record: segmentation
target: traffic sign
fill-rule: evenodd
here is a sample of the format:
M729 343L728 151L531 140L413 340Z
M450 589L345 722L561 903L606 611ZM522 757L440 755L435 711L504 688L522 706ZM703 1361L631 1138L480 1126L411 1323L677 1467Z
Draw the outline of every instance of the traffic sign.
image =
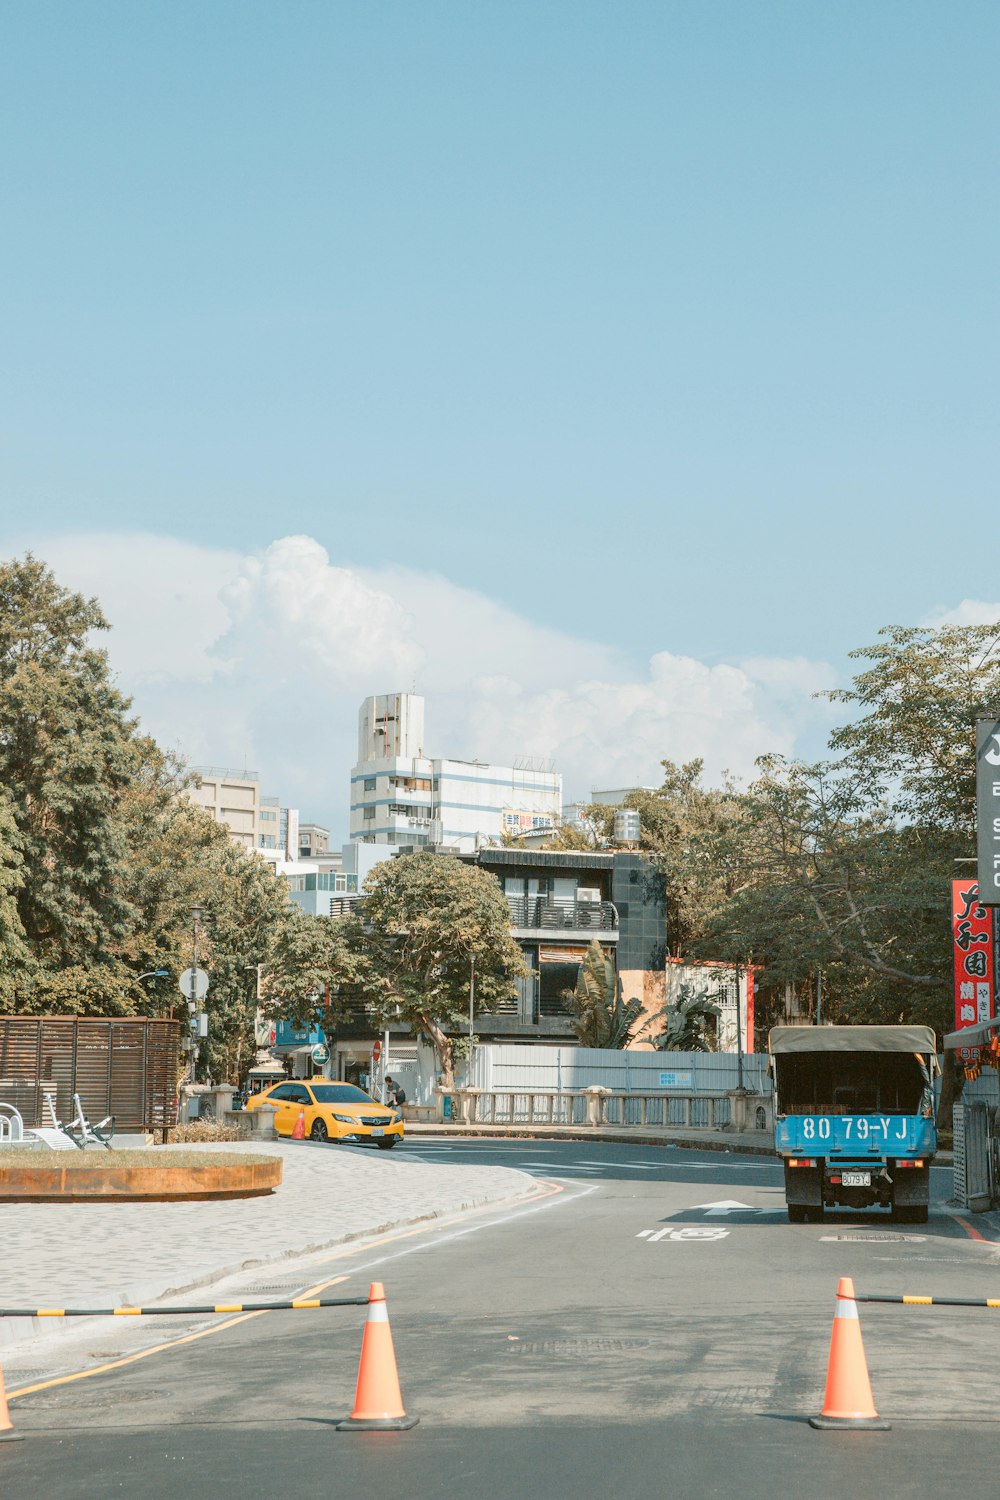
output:
M179 990L186 998L200 1000L204 999L209 989L209 976L207 972L200 968L196 970L189 967L184 970L179 979Z
M381 1055L382 1044L380 1040L375 1040L372 1045L372 1059L377 1062Z

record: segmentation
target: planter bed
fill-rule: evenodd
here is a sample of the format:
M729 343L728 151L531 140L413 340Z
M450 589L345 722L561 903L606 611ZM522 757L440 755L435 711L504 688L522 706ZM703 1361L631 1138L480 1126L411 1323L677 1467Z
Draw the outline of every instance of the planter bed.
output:
M242 1152L154 1149L58 1152L28 1148L0 1149L0 1206L5 1202L199 1200L259 1196L271 1193L282 1181L282 1164L279 1158Z

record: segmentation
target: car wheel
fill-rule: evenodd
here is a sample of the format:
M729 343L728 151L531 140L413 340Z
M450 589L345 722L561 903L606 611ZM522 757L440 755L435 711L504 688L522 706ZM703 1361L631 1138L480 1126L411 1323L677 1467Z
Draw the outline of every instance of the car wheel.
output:
M392 1149L396 1144L396 1136L380 1139L377 1143L380 1149L387 1150Z
M326 1143L329 1139L329 1134L327 1126L322 1119L318 1119L313 1122L310 1134L311 1139L316 1141Z

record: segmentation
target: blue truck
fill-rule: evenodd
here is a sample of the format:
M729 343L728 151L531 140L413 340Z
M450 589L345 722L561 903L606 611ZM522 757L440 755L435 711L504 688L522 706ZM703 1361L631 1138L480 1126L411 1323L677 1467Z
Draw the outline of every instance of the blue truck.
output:
M769 1049L774 1086L775 1150L783 1159L788 1216L791 1223L822 1219L826 1206L887 1208L898 1222L927 1222L931 1159L936 1148L933 1083L937 1065L934 1030L921 1026L780 1026L770 1030Z

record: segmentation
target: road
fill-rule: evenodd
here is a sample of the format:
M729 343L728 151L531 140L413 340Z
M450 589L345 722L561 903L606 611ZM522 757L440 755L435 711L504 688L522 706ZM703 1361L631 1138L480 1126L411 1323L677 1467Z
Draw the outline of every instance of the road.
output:
M993 1488L993 1379L1000 1311L862 1306L861 1315L876 1404L894 1424L889 1433L818 1433L806 1424L821 1402L837 1278L851 1274L860 1292L996 1296L1000 1229L989 1215L964 1223L945 1208L951 1175L935 1168L930 1224L897 1227L874 1215L830 1214L823 1224L792 1226L785 1220L779 1168L769 1158L584 1143L421 1140L401 1148L410 1160L495 1162L520 1167L545 1183L543 1198L338 1249L264 1280L259 1270L242 1284L246 1296L287 1295L336 1280L328 1295L358 1295L376 1278L386 1286L404 1401L421 1422L411 1433L360 1436L337 1433L331 1424L350 1410L360 1346L359 1309L252 1316L122 1368L13 1399L11 1413L26 1441L0 1447L5 1495L44 1495L47 1500L163 1500L200 1492L240 1496L493 1495L553 1500L676 1493L691 1496L904 1497ZM148 1340L169 1341L177 1333L160 1321Z

